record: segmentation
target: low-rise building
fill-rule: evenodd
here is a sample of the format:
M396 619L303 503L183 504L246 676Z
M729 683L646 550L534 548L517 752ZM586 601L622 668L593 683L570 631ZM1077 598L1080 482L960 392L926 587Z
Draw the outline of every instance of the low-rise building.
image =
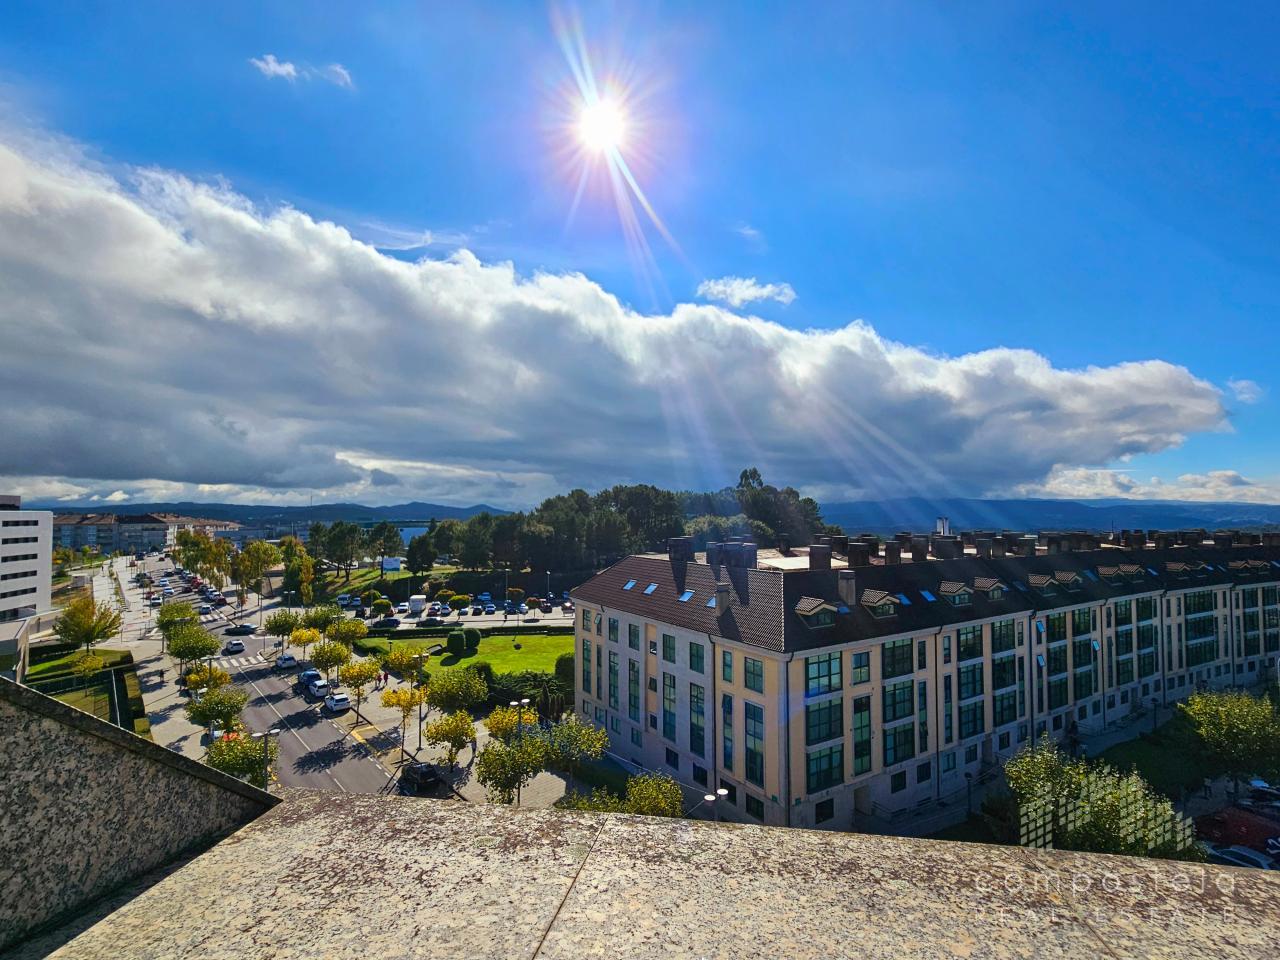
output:
M687 539L673 538L668 554L629 556L575 589L577 712L609 733L612 754L639 767L669 773L694 792L728 791L719 814L751 822L846 829L932 804L965 807L964 794L1030 739L1046 734L1074 744L1154 704L1166 705L1199 688L1253 683L1274 673L1280 648L1280 545L1094 546L1084 549L1036 548L1036 539L981 540L968 552L951 536L925 547L892 540L874 553L842 538L794 551L761 551L749 543L712 544L695 556Z
M233 521L200 518L164 513L128 514L85 514L71 513L56 515L53 520L55 546L76 549L88 547L101 553L165 551L175 545L178 532L182 530L199 530L213 537L237 532L240 525Z

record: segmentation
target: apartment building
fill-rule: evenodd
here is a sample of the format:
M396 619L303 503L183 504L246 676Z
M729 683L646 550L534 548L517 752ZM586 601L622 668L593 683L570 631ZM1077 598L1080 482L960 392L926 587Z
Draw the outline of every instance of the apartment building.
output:
M1083 541L1076 551L1017 536L981 539L967 548L957 538L909 539L873 545L842 538L796 550L762 551L746 543L713 544L696 556L685 538L672 539L668 554L627 557L577 588L577 711L609 732L612 753L643 768L668 772L697 793L721 787L729 792L719 814L750 822L849 829L868 817L883 817L952 797L1043 732L1072 743L1154 703L1168 704L1199 687L1251 684L1275 672L1280 639L1280 544L1127 547Z
M53 518L54 546L76 549L88 547L102 553L164 551L175 545L179 530L200 530L212 536L225 535L238 530L240 525L232 521L217 520L162 513L129 515L123 514L58 514Z
M19 620L51 608L51 530L52 514L45 511L22 510L20 497L15 496L0 496L0 622Z

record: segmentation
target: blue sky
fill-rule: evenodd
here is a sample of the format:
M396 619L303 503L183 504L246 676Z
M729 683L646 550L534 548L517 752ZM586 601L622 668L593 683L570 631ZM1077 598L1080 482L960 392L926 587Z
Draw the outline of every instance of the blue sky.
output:
M1277 482L1274 330L1280 302L1280 48L1273 16L1256 4L849 4L837 9L778 4L594 4L582 10L582 28L597 75L625 84L633 129L623 153L679 249L648 227L653 263L647 274L627 246L600 170L570 220L575 182L572 85L548 7L536 5L77 5L11 4L0 40L0 89L10 114L77 144L109 169L153 168L200 181L221 182L265 210L287 204L383 247L429 231L435 242L388 256L442 258L462 246L487 263L511 260L519 274L580 272L642 314L667 315L708 279L735 276L791 286L793 302L758 300L738 309L794 329L838 329L860 318L885 339L951 357L999 347L1032 349L1060 370L1160 358L1220 388L1229 429L1189 429L1184 443L1064 469L1129 470L1142 478L1234 471L1266 486ZM270 54L295 75L269 77L250 62Z

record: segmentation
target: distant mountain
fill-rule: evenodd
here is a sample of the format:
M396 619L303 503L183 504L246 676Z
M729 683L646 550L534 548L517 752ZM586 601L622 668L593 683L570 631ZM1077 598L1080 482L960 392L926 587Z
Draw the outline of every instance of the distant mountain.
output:
M1280 506L1225 502L1136 501L1116 500L1083 501L1038 499L1016 499L1006 500L950 498L935 500L923 498L902 498L885 500L823 504L822 513L825 522L841 526L848 533L868 532L887 533L909 530L915 532L932 531L937 517L946 516L954 529L1052 530L1056 529L1102 531L1128 528L1157 529L1196 528L1251 528L1280 525Z
M87 512L132 515L147 513L171 513L249 523L268 521L298 523L347 521L351 522L464 519L485 511L499 516L509 511L482 504L464 507L417 502L386 506L371 506L349 503L317 504L313 506L279 506L189 502L149 503L55 502L23 504L31 509L45 509L57 512Z

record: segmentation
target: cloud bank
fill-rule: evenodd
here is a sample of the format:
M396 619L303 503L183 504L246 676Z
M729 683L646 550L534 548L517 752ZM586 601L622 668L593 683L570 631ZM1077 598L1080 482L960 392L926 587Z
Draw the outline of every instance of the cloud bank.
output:
M1226 428L1222 392L1182 367L1154 359L1067 371L1028 350L996 348L951 358L894 342L861 321L833 330L798 330L708 304L680 304L666 314L641 314L581 274L519 274L510 263L483 263L468 252L410 263L383 254L342 227L291 208L260 209L225 186L204 184L155 168L112 176L76 157L0 140L0 374L6 393L0 408L0 482L35 496L115 493L133 498L297 501L309 494L389 503L409 498L520 505L565 488L641 480L692 489L722 486L750 463L779 481L867 496L986 493L1042 483L1057 472L1173 448L1194 432Z
M789 283L761 284L754 278L729 277L705 280L700 283L695 294L702 299L726 303L733 307L738 308L752 302L772 300L787 306L795 300L796 295Z
M348 69L340 63L333 63L319 68L305 65L300 67L291 61L279 61L274 54L268 53L260 58L249 58L249 63L265 77L285 79L291 83L299 80L323 79L335 85L349 89L353 87L353 79Z

